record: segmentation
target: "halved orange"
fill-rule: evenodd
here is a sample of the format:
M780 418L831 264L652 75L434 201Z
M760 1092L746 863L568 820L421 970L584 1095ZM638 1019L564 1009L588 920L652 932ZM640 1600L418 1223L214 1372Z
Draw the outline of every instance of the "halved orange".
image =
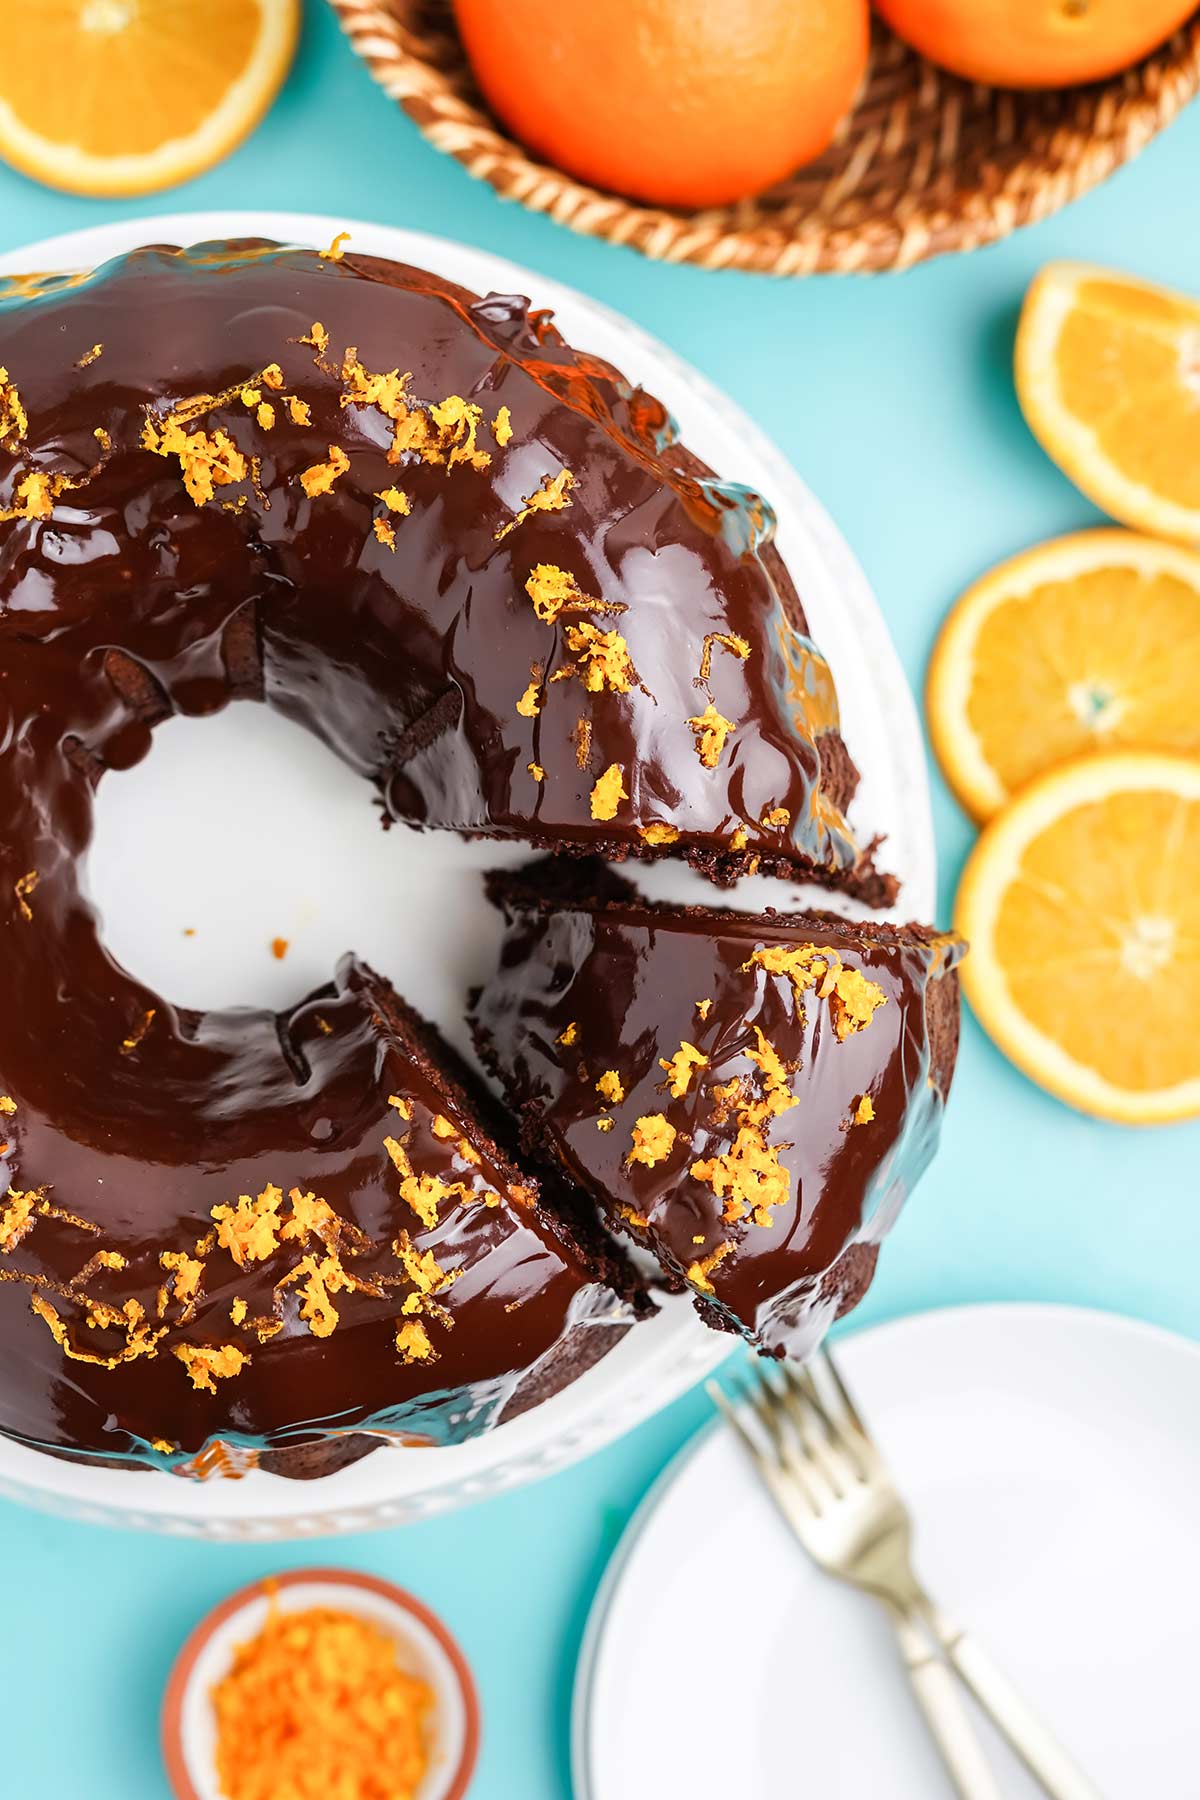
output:
M1200 758L1141 751L1112 751L1074 760L1030 783L983 832L965 868L956 903L955 926L972 944L962 972L963 988L985 1030L1015 1063L1050 1092L1085 1112L1127 1123L1153 1123L1200 1115Z
M1016 382L1024 415L1045 449L1080 489L1111 516L1136 528L1189 542L1200 542L1200 301L1099 267L1062 262L1048 265L1032 283L1025 300L1016 344Z
M947 617L936 644L927 681L927 713L932 743L947 780L966 809L978 820L987 820L1026 782L1057 763L1095 750L1137 747L1200 754L1200 552L1115 527L1068 535L1033 548L991 570L964 593Z
M0 157L33 178L74 193L99 196L142 194L176 184L204 171L231 151L262 118L284 79L295 48L301 0L36 0L36 5L0 4Z

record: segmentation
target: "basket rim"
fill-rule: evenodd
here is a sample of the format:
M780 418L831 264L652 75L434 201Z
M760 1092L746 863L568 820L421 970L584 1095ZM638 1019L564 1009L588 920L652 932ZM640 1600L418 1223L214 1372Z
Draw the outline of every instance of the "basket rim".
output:
M526 152L483 108L458 94L447 72L421 55L422 44L385 0L328 0L344 33L379 85L402 107L428 140L498 192L575 230L665 261L780 276L900 270L937 255L981 247L1057 212L1133 159L1200 91L1200 8L1146 59L1107 81L1073 89L1080 102L1071 117L1056 122L1046 153L1025 155L992 181L955 189L951 201L928 198L847 225L809 211L788 225L775 214L756 222L746 218L747 204L690 213L647 205L588 185ZM954 79L918 61L936 82ZM875 17L880 42L894 37Z

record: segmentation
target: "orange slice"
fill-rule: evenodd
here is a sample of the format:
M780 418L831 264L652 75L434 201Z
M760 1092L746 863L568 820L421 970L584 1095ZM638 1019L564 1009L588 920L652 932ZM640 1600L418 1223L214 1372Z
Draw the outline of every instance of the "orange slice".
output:
M1084 493L1115 518L1137 528L1191 542L1200 541L1200 301L1100 268L1066 262L1050 264L1032 283L1024 303L1016 347L1016 384L1024 414L1043 447Z
M1200 554L1178 545L1113 528L1074 534L1038 546L993 569L963 594L943 625L928 672L927 709L931 740L947 780L966 809L978 820L988 820L1026 781L1064 760L1099 749L1138 747L1200 754Z
M207 169L231 151L259 122L281 85L293 55L299 24L299 0L38 0L34 5L6 7L0 66L0 156L21 171L52 186L83 195L110 196L141 194L179 183Z
M1127 1123L1153 1123L1200 1115L1200 758L1125 750L1082 757L1036 779L985 829L967 864L957 897L955 925L972 943L962 976L965 992L985 1030L1015 1063L1050 1092L1085 1112Z

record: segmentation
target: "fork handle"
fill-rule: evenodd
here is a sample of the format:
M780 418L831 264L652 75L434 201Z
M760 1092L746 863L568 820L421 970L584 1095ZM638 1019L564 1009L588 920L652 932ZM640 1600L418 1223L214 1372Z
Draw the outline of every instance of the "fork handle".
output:
M1100 1793L974 1638L950 1623L932 1603L922 1610L953 1668L1051 1800L1102 1800Z
M910 1683L960 1800L1001 1800L1000 1791L963 1703L962 1692L949 1665L932 1648L927 1634L911 1615L888 1608L904 1660Z

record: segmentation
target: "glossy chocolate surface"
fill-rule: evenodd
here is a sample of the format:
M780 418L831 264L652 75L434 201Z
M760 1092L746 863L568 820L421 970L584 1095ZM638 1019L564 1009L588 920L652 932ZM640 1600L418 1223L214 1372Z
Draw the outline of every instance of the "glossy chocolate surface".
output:
M842 1293L830 1274L851 1245L877 1245L933 1152L957 1044L957 944L918 927L861 926L833 919L540 899L516 877L496 881L509 926L500 967L474 1003L478 1040L513 1105L525 1109L529 1149L564 1168L669 1269L690 1277L710 1319L738 1329L766 1350L799 1357L812 1348L839 1309ZM756 1026L787 1068L787 1086L798 1102L767 1121L766 1137L787 1177L787 1199L755 1217L730 1218L725 1198L691 1170L731 1151L741 1111L766 1093ZM883 996L866 1025L840 1038L834 1004L812 987L798 998L790 978L753 964L756 951L800 946L835 952L843 968L861 972ZM670 1148L653 1166L630 1160L638 1120L661 1115L676 1134ZM685 1093L673 1094L665 1068L685 1044L708 1060L689 1069ZM597 1089L606 1071L616 1071L622 1097Z
M347 959L334 985L281 1018L256 1011L183 1015L113 971L104 990L96 960L64 991L44 1040L6 1043L3 1069L17 1109L5 1119L7 1177L20 1190L45 1189L0 1262L0 1427L27 1442L175 1466L211 1442L278 1447L366 1425L411 1441L453 1442L485 1427L502 1408L520 1377L574 1325L622 1318L622 1309L533 1206L530 1185L496 1154L426 1062L399 1042L381 1008L383 986ZM281 1192L269 1253L240 1260L215 1238L212 1208L257 1198L271 1183ZM198 1389L177 1352L189 1346L235 1347L250 1359L239 1371ZM414 1173L439 1179L433 1225L404 1200L387 1138L401 1147ZM322 1233L286 1235L292 1188L323 1198L339 1222ZM118 1358L133 1342L118 1313L133 1298L142 1310L153 1349L110 1367L78 1357ZM304 1315L313 1263L323 1270L337 1324L320 1336ZM140 1043L125 1053L113 1036L133 1000L156 1006ZM181 1251L204 1265L194 1306L177 1296L175 1267L161 1258ZM419 1319L435 1356L403 1360L395 1345L398 1326ZM415 1253L434 1257L416 1282L393 1246L406 1230ZM11 992L45 1003L45 987L10 970ZM48 1300L65 1330L69 1353L30 1303ZM328 1252L356 1285L342 1289ZM116 1251L120 1267L95 1260Z
M722 851L741 822L750 854L813 855L835 874L856 857L822 778L822 746L838 743L828 670L782 612L760 505L695 473L669 472L671 425L657 404L560 340L521 300L472 298L414 270L263 245L138 252L86 278L10 284L0 304L0 900L5 966L0 1132L0 1429L31 1443L141 1460L193 1452L212 1439L276 1444L363 1424L444 1439L473 1432L576 1319L612 1318L613 1300L497 1166L465 1171L426 1127L437 1093L417 1105L413 1167L498 1196L498 1206L456 1197L427 1234L403 1201L383 1137L400 1135L388 1099L419 1079L359 973L280 1020L263 1012L184 1013L131 977L108 956L81 880L96 780L145 756L157 719L260 697L318 734L375 786L394 815L449 828L637 846L643 822L686 821L688 846ZM213 1209L275 1187L321 1196L337 1217L341 1263L364 1285L333 1293L337 1328L321 1338L304 1318L297 1265L330 1246L302 1235L243 1269L211 1237ZM395 418L350 398L349 351L362 372L412 371L406 391L417 414L456 395L482 407L476 458L452 432L437 457L410 450L389 462ZM407 1292L390 1245L403 1227L457 1280L436 1296L453 1327L424 1312L439 1360L403 1362L394 1346ZM572 619L622 629L645 691L588 690L581 672L556 684ZM185 488L183 458L143 447L173 414L189 437L229 446L247 472L198 505ZM550 624L537 617L523 584L539 563L567 570L598 605ZM708 697L737 725L717 768L704 768L688 723ZM239 1348L250 1361L205 1392L175 1351ZM196 1305L167 1295L163 1253L204 1261ZM610 823L591 818L594 781L615 762L631 795ZM569 506L518 518L524 501L562 468L574 474ZM715 647L708 690L695 687L706 633L742 633L749 658ZM537 662L547 678L539 715L514 710ZM791 809L791 827L753 824L774 805ZM408 501L407 513L375 498L394 486ZM578 720L593 726L581 769ZM492 427L507 406L512 438Z
M615 854L669 848L723 872L810 864L833 881L854 880L858 855L840 813L856 779L837 731L837 699L771 541L772 515L757 495L718 482L679 446L664 408L600 361L565 347L547 317L512 296L479 300L422 272L370 259L246 245L139 251L83 279L0 295L0 356L28 424L0 450L0 520L30 471L69 476L48 517L0 524L0 626L9 731L24 755L9 779L61 817L71 855L86 841L86 802L63 744L115 769L145 754L146 726L114 688L114 647L146 677L157 711L209 712L228 696L223 640L234 619L257 648L262 693L377 784L391 813L414 823L571 844ZM143 432L195 395L226 398L184 418L188 435L224 433L248 471L197 506L185 491L179 457L142 450ZM463 436L436 461L410 447L391 462L396 422L382 404L354 401L363 374L407 373L406 404L418 414L454 398L481 409L470 447ZM588 687L577 633L619 632L636 678L627 690ZM549 622L536 613L525 584L538 567L566 572L582 596ZM733 727L710 768L695 726L709 705ZM593 817L593 788L614 767L626 792L609 819ZM350 463L311 498L301 478L338 452ZM528 499L566 471L565 503L521 515ZM654 826L682 834L674 845L646 843L640 832ZM269 427L240 395L247 388L271 408ZM410 508L399 515L377 497L395 488ZM515 710L532 682L538 712ZM276 364L279 389L259 378Z

